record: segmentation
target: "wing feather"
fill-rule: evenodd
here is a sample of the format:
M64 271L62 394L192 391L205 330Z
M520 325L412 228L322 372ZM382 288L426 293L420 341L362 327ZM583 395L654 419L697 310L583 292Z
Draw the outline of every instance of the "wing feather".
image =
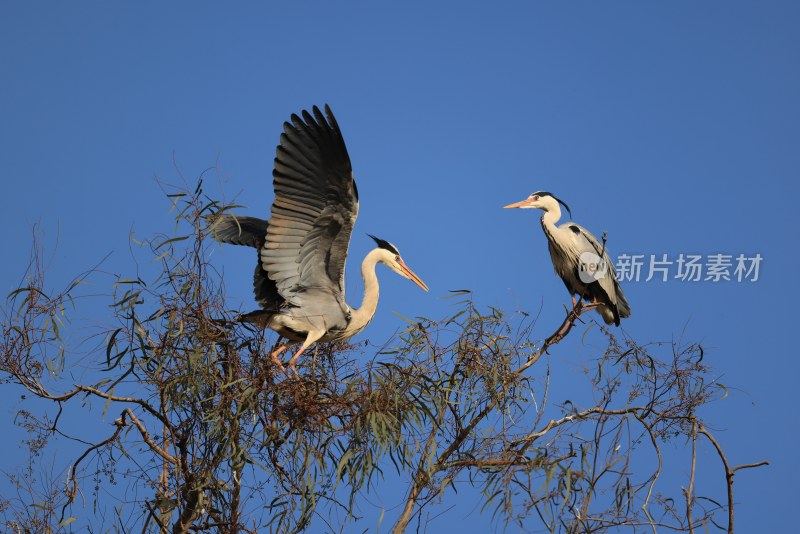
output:
M259 218L244 216L238 216L226 213L224 214L219 214L210 219L210 230L214 238L223 243L248 246L251 247L260 248L264 242L267 231L268 222Z
M310 112L306 110L291 116L290 121L285 123L276 152L273 174L275 196L265 242L261 250L262 265L270 279L274 280L281 296L292 305L300 305L301 295L308 289L320 289L333 295L344 310L344 269L351 233L358 213L358 199L350 161L339 127L329 107L325 106L325 114L315 105Z
M238 216L226 213L217 215L211 219L210 229L214 238L224 243L253 247L259 250L264 244L269 222L258 218L245 216ZM256 265L253 281L253 288L256 299L263 308L273 311L277 311L283 306L283 298L279 295L275 282L269 278L260 261Z

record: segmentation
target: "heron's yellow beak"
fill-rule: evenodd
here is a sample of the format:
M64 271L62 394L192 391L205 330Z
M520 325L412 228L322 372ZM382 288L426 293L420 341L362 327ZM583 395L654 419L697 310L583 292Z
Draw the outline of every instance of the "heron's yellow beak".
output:
M425 283L407 266L401 258L397 258L397 263L401 271L411 280L421 288L426 291L429 291L429 289Z
M515 203L504 206L504 208L521 208L527 205L528 203L528 199L526 199Z

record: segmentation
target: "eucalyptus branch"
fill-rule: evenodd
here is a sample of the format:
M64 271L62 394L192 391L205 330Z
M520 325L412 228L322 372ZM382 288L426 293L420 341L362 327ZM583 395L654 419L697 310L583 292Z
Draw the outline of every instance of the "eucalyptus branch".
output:
M551 420L544 428L525 437L514 441L514 445L519 445L519 450L523 450L529 448L534 441L546 435L553 429L578 420L586 419L593 415L603 415L607 416L632 414L635 416L640 412L646 410L644 407L638 406L622 409L605 409L599 406L596 406L585 410L565 416L557 420Z
M653 448L657 454L658 464L656 472L652 476L649 484L647 493L641 508L650 523L653 533L656 534L656 529L655 522L648 509L649 502L652 496L654 487L661 473L663 464L663 459L662 454L657 442L656 437L651 426L646 422L642 416L637 413L633 414L646 430L650 439Z
M122 413L122 417L119 423L121 427L126 425L125 417L130 418L131 422L138 430L143 440L151 450L164 460L175 466L180 466L180 461L176 458L165 451L154 441L147 430L141 422L129 408L125 408Z
M429 480L431 473L441 471L450 457L462 444L482 420L496 408L499 397L495 397L488 402L484 409L459 431L448 447L439 456L429 470L423 471L421 463L405 501L404 509L392 530L393 534L398 534L404 532L411 518L413 507L416 502L424 484ZM542 347L521 366L512 373L516 375L522 375L527 369L538 361L548 348L558 343L568 334L575 322L585 310L579 301L566 317L557 331L546 339ZM435 429L431 433L425 448L426 452L431 444L431 439L434 435ZM420 462L426 461L427 456L423 455Z
M686 514L687 524L689 527L690 534L694 534L694 526L692 518L692 510L694 503L694 483L696 470L697 450L697 421L694 421L692 428L692 441L691 464L689 484L684 490L686 501Z
M734 508L733 485L733 481L736 470L752 468L769 465L769 461L763 461L755 463L745 464L730 468L727 458L718 442L714 437L702 424L697 427L697 432L707 437L714 447L719 457L723 464L725 472L727 487L728 519L728 526L727 530L729 534L734 533Z
M73 503L78 491L77 474L78 467L81 463L90 453L107 445L115 441L118 437L125 425L116 420L115 425L117 427L112 435L108 438L88 448L72 465L70 469L68 488L66 492L67 496L67 502L62 506L60 522L63 522L67 507Z

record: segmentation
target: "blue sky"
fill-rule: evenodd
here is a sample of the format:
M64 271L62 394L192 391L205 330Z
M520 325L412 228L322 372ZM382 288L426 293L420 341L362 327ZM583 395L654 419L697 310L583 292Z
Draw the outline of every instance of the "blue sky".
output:
M635 340L702 340L708 362L732 393L706 412L733 464L768 459L772 466L737 474L737 521L742 532L788 531L798 467L793 384L799 367L793 351L794 304L790 288L798 266L796 208L800 130L800 7L795 2L512 2L502 6L471 2L379 4L317 2L272 4L158 3L5 3L0 9L0 131L5 259L0 265L0 292L15 289L27 262L33 224L39 224L52 251L51 282L58 286L111 253L102 270L130 273L129 233L142 237L170 228L170 215L153 177L177 183L179 172L191 182L202 170L217 164L212 182L224 196L247 206L250 214L266 216L272 199L270 172L281 124L292 112L329 102L344 133L359 186L361 209L351 248L348 276L349 301L359 303L361 287L356 264L371 247L367 231L394 242L432 291L429 295L382 271L381 304L374 324L361 336L380 342L400 325L393 312L441 317L450 305L439 298L450 289L471 289L481 303L542 313L542 324L555 326L569 297L553 272L535 212L500 209L536 190L551 191L571 205L574 220L598 234L607 230L611 254L725 254L763 257L758 282L628 282L623 286L634 313L622 326ZM224 266L232 306L251 309L252 251L220 249L215 258ZM19 400L4 386L0 424L10 428ZM591 352L564 345L556 356L578 365ZM11 456L17 444L6 441L0 447ZM463 528L481 524L473 515Z

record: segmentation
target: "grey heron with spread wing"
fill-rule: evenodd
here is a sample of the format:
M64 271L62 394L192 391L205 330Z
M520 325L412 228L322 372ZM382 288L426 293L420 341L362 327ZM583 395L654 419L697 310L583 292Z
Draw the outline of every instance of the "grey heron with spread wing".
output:
M286 122L277 147L273 173L274 198L269 221L251 217L222 214L212 224L213 236L221 242L256 247L259 253L254 279L254 293L262 309L245 315L243 319L272 329L291 341L301 343L300 349L289 359L288 366L294 373L296 360L314 341L331 341L349 338L365 328L376 312L379 295L376 265L382 263L427 291L427 286L405 263L396 247L388 242L374 237L377 247L368 253L362 263L361 270L364 283L364 294L361 307L354 309L346 303L344 272L349 243L358 212L358 195L347 150L337 122L329 107L325 105L325 116L315 105L310 113L304 110L300 116L293 114L290 122ZM288 342L273 352L270 356L279 368L284 368L277 356L289 346Z
M565 203L548 192L534 192L525 200L505 206L505 208L537 208L542 210L541 225L546 236L551 257L556 273L560 276L573 298L575 305L575 294L588 301L600 313L606 324L620 325L620 319L629 317L631 310L618 282L613 264L610 260L603 241L602 243L586 229L572 221L556 226L561 216L560 204L564 206L571 215L569 208Z

